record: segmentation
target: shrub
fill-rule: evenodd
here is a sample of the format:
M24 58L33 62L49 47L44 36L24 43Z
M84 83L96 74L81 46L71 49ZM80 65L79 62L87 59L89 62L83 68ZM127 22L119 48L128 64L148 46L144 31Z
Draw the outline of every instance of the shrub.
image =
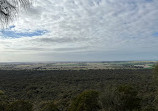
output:
M9 108L9 111L34 111L32 110L33 106L32 104L26 101L24 101L20 100L22 101L17 101L12 103Z
M7 100L7 96L5 94L1 89L0 91L0 103L2 101L3 102Z
M136 95L138 94L137 90L132 87L133 86L127 85L121 85L123 86L119 86L116 90L116 94L118 95L120 103L118 106L118 109L121 111L130 111L140 109L140 102L141 102L139 97Z
M106 91L104 95L101 97L101 101L103 106L105 110L110 111L129 111L138 110L140 109L140 105L141 99L136 95L138 94L137 90L132 87L133 86L127 85L121 85L114 89L110 89Z
M154 79L157 86L158 86L158 64L154 66L153 73L154 73L153 76Z
M8 105L8 103L6 102L0 101L0 111L7 111Z
M41 111L59 111L59 110L55 104L53 103L55 102L49 102L47 103L43 103L41 109Z
M0 96L5 94L1 89L0 91Z
M98 111L96 110L100 109L99 102L98 103L99 96L98 92L92 90L86 91L85 91L80 94L76 97L76 100L75 98L71 105L69 110L72 111Z

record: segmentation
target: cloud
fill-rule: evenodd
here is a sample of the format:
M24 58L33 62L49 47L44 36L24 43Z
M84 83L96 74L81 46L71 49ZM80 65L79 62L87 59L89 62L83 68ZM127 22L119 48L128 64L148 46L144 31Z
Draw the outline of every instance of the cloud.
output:
M90 0L44 0L46 1L40 0L34 3L26 12L22 11L19 15L19 18L16 19L14 23L10 24L10 29L5 31L5 33L0 32L0 53L7 51L15 51L16 58L20 58L27 50L28 58L30 53L30 57L38 56L40 59L41 55L44 62L44 57L48 57L48 60L52 60L50 55L62 60L68 58L71 54L77 56L76 59L81 60L79 57L83 59L88 60L97 59L102 58L102 60L108 60L109 56L114 59L119 60L126 57L119 54L121 53L130 53L131 55L133 59L140 55L142 56L142 59L146 59L151 58L158 59L154 56L158 46L158 40L157 36L158 28L158 1L156 0ZM17 61L24 61L29 59L22 58ZM121 57L112 56L111 50L116 55ZM7 57L2 59L6 60L11 57ZM59 55L62 51L65 54ZM149 57L148 51L152 54ZM7 36L13 37L11 38L5 37ZM84 54L85 54L86 58L83 58ZM131 56L128 54L126 58ZM100 57L102 55L107 55L105 56ZM89 53L92 51L94 53ZM75 53L80 52L82 53Z
M88 41L88 38L85 38L81 37L83 38L79 37L81 38L73 37L65 37L59 38L61 37L52 38L48 37L50 38L46 37L41 37L43 38L39 38L33 39L38 42L49 43L68 43L81 42Z

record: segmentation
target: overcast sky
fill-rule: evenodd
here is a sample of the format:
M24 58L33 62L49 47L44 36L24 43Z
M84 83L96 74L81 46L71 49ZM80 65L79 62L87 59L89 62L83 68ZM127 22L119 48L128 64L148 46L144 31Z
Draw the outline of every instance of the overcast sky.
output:
M0 31L0 62L27 62L50 61L104 61L137 60L158 60L158 0L35 0L32 7L27 11L20 11L18 18L5 29Z

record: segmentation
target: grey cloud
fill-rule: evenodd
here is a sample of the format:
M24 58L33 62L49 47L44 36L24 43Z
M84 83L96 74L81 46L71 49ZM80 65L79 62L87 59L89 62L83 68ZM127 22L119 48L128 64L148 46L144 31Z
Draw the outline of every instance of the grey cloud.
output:
M26 51L46 51L47 49L46 48L42 48L32 47L25 47L23 48L18 48L15 50Z
M69 52L69 51L73 52L80 51L85 51L85 50L90 48L88 47L75 47L73 48L57 48L53 50L56 51L62 51L63 52L64 51Z
M75 47L71 48L73 47L68 47L56 48L44 47L46 48L42 47L44 48L30 47L16 48L12 50L7 50L2 52L16 52L20 51L21 52L31 51L40 52L38 51L43 52L71 52L86 51L88 49L92 48L87 46L86 46L84 47Z
M67 37L63 37L63 38L37 38L33 40L33 41L37 41L37 42L44 42L44 43L72 43L72 42L82 42L82 41L88 41L88 38L71 38L69 37L68 39ZM32 40L31 41L32 41Z

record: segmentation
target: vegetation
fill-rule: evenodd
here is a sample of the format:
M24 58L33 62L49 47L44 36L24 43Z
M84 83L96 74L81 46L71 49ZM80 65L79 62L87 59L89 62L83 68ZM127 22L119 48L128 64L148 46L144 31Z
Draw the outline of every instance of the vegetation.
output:
M140 108L141 97L140 99L138 96L138 92L133 86L129 85L121 85L117 87L108 91L109 92L104 93L102 97L101 96L101 101L104 109L106 109L108 111L130 111L139 110Z
M156 107L155 108L157 111L158 109L158 64L156 65L155 66L153 71L154 75L153 76L155 88L156 88L155 95L153 103Z
M0 111L7 111L9 106L8 107L8 103L3 101L0 101Z
M18 11L21 7L25 8L30 5L30 0L0 0L0 21L1 25L7 25L9 21L13 19L16 15Z
M4 95L4 93L1 89L0 91L0 95Z
M119 97L117 98L119 102L120 103L116 104L117 111L128 111L139 110L140 106L140 98L138 97L138 93L136 89L135 90L132 86L126 85L121 85L123 86L119 86L116 90L116 95Z
M53 103L55 102L46 102L45 104L44 102L41 106L41 111L59 111L58 107Z
M156 67L154 70L154 77L152 69L128 69L90 70L60 70L48 71L22 70L16 71L18 70L0 70L0 111L61 111L120 111L157 111L157 97L158 93L156 84L154 84L155 78L154 80L155 75Z
M155 82L157 82L158 84L158 64L156 65L155 66L153 72L154 73L153 78L154 76Z
M100 109L99 102L99 96L98 92L91 90L87 91L85 91L81 93L81 94L76 97L76 99L74 99L74 100L71 104L70 110L68 111L98 111Z
M30 103L29 102L20 100L21 101L16 101L10 104L10 107L9 105L8 111L33 111L33 105Z

